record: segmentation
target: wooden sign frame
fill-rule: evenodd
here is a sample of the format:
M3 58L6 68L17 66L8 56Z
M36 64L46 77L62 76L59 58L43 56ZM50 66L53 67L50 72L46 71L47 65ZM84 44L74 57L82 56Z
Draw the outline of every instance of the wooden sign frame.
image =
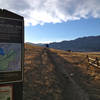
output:
M21 53L20 57L21 59L19 63L21 63L18 65L22 65L20 67L22 68L19 70L14 70L14 68L11 69L10 67L11 67L10 64L9 63L10 68L9 66L9 69L5 68L7 69L2 69L1 67L0 72L0 84L5 83L18 82L22 82L23 80L23 74L24 58L24 19L23 17L16 14L8 11L4 9L2 9L4 10L0 9L0 30L1 28L0 33L0 43L1 45L0 45L3 50L9 43L10 45L11 43L12 47L15 45L16 45L15 47L16 49L16 46L20 45ZM8 63L5 61L8 61L9 52L6 51L8 50L4 50L4 51L8 53L5 55L0 55L2 56L6 59L3 60L5 60L4 64L2 59L0 63L1 65L0 67L4 66L3 65L7 67L8 65L5 63ZM13 61L17 63L13 57L12 59L13 59L12 62ZM11 65L15 63L12 63L10 59L9 62L10 63L11 63ZM2 45L3 43L4 45L3 47ZM15 52L17 55L18 53ZM12 52L13 55L14 52ZM10 55L12 57L14 56L12 55L12 56ZM18 57L17 58L18 60Z

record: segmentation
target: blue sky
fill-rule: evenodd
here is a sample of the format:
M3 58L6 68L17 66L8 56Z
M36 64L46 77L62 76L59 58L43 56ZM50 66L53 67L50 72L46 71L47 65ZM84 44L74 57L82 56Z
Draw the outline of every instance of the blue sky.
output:
M61 41L66 40L72 40L80 37L89 36L95 36L100 35L100 19L98 18L89 18L87 19L83 19L71 21L59 23L54 24L50 23L42 25L31 26L33 25L27 26L25 28L25 41L28 42L38 43L53 42Z
M90 36L95 36L100 34L100 28L99 30L100 22L100 0L20 0L20 2L17 1L19 0L9 0L9 3L8 0L0 0L0 7L11 11L16 13L24 17L25 21L25 42L35 42L33 43L55 42L65 40L71 40L79 37Z

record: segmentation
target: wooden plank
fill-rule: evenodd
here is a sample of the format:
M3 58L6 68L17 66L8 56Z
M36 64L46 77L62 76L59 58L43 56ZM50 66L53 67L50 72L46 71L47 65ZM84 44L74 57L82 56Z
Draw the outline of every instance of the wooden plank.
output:
M95 61L95 59L89 58L89 60Z
M3 17L8 18L17 19L21 20L25 19L23 17L13 12L11 12L5 9L0 9L0 17L1 17L5 18Z
M100 61L98 61L99 63L100 65Z
M95 67L100 69L100 66L97 65L90 62L89 63L89 64Z

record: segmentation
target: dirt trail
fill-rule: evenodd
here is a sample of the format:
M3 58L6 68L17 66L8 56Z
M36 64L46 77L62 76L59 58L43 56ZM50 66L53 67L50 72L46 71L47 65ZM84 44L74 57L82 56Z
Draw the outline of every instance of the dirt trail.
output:
M53 53L46 48L42 49L39 50L37 54L35 50L34 49L30 49L30 50L25 52L27 56L26 57L24 72L24 94L23 99L26 100L89 100L88 96L73 80L68 74L65 70L62 63L61 59L57 58L56 59L56 54ZM29 59L27 59L28 57L28 53L30 56L30 53L32 53L30 57L29 55ZM57 61L58 59L60 60L59 62Z
M55 67L56 72L58 76L60 79L61 81L63 76L64 80L66 80L66 83L63 85L65 85L64 89L65 88L64 92L65 96L64 94L66 100L89 100L89 97L88 96L76 83L70 76L64 68L64 67L61 60L62 60L61 58L59 62L57 62L57 59L59 59L58 57L56 60L56 54L52 53L49 49L46 49L45 52L47 53L48 57L54 65Z

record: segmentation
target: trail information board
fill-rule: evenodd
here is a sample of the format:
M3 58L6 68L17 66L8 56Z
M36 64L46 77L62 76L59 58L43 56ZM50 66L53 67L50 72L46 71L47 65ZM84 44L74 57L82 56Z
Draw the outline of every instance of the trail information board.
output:
M24 48L24 21L23 17L20 16L6 10L0 10L0 83L5 82L11 82L22 81L23 77L23 68L24 56L23 52Z

